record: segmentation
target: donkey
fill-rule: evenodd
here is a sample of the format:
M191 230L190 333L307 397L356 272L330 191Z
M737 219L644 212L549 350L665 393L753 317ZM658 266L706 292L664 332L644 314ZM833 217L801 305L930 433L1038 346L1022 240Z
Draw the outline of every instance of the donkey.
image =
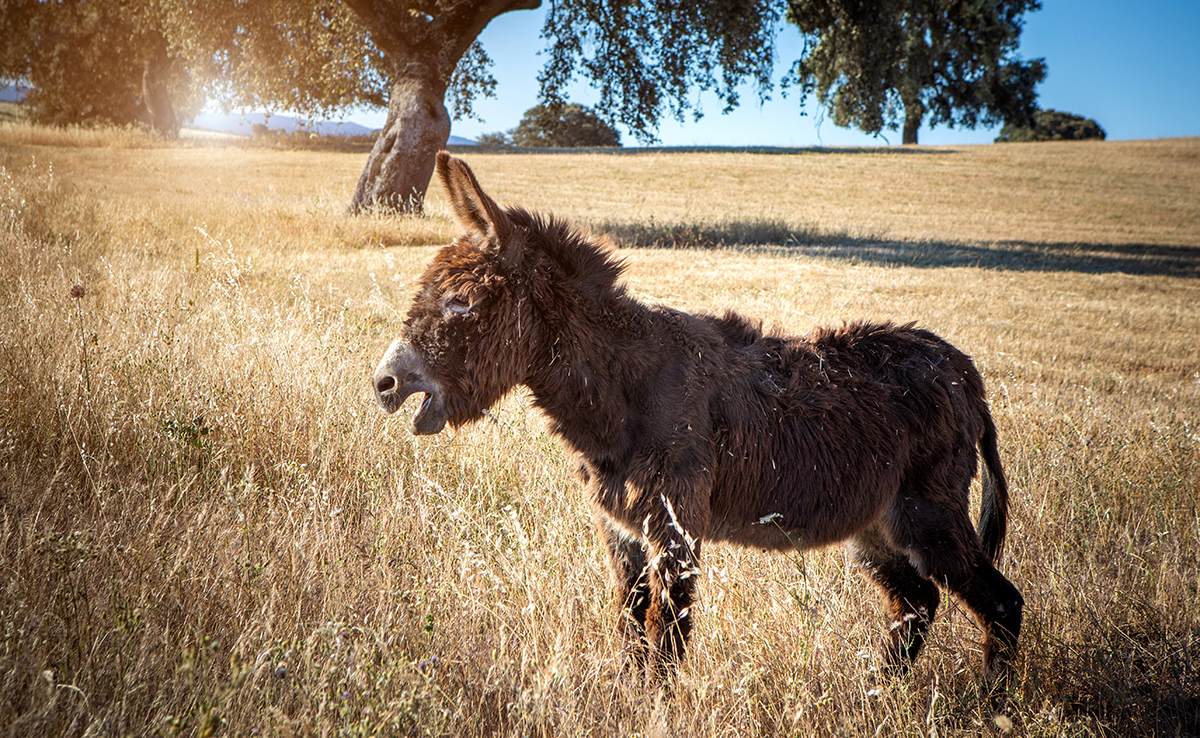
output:
M885 656L890 669L903 672L919 653L940 601L939 585L960 598L983 630L983 681L1002 696L1022 620L1023 598L997 569L1007 528L1008 492L981 376L969 357L932 333L909 325L854 323L798 336L779 335L730 311L719 317L641 304L619 282L625 266L607 242L586 236L561 220L499 205L482 190L468 164L441 151L435 169L464 233L437 253L421 279L400 336L387 350L372 379L382 411L393 414L414 393L424 393L410 430L422 436L475 421L516 385L525 385L555 433L573 453L609 560L613 593L624 609L620 627L636 651L666 672L682 656L693 619L691 610L703 543L724 541L769 550L820 547L848 540L853 557L884 595L891 633ZM979 533L970 521L968 492L981 452L985 469Z

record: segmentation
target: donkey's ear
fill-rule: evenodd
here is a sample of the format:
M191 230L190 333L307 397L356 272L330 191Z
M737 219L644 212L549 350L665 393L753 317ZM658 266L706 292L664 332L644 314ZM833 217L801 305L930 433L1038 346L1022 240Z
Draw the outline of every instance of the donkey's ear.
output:
M483 191L469 166L462 160L454 157L444 150L437 153L436 172L448 195L456 218L461 225L501 247L505 245L512 231L512 224L503 209Z

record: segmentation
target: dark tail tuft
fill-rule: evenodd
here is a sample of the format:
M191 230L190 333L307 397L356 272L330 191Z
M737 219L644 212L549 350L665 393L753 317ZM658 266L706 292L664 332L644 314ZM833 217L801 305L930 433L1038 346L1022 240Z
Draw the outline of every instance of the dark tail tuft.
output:
M992 418L985 405L983 412L984 430L979 445L983 462L981 472L982 489L980 518L978 526L985 552L992 564L997 565L1001 563L1007 528L1008 508L1008 490L1006 478L999 458L997 432Z

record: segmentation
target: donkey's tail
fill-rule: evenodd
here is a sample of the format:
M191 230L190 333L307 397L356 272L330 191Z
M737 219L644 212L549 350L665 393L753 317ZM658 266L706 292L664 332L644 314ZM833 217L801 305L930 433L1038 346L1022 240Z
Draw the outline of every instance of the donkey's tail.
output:
M997 431L990 413L985 406L982 411L984 427L979 446L983 461L981 472L982 491L981 500L981 508L978 527L986 555L995 566L1001 562L1007 529L1008 507L1008 486L999 456Z

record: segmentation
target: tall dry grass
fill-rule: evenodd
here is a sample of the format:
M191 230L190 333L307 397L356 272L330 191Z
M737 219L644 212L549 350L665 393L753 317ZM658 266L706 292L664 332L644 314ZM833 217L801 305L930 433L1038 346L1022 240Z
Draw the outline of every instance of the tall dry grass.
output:
M0 723L10 735L952 735L995 731L976 698L977 632L961 610L949 604L911 677L885 680L877 652L885 636L876 597L839 549L784 557L714 546L707 555L692 651L670 692L648 692L621 670L600 553L568 462L519 392L476 427L419 440L372 408L367 375L396 329L413 281L435 245L454 233L436 196L426 219L348 218L342 212L362 157L319 153L160 146L124 149L41 143L0 129L0 586ZM630 289L645 299L698 310L730 307L795 330L858 317L921 321L976 356L990 387L1013 491L1013 520L1004 568L1029 602L1011 718L1025 735L1184 735L1200 733L1200 367L1196 203L1164 199L1158 179L1196 193L1199 141L1132 144L938 149L927 155L855 153L749 159L744 154L631 157L471 157L484 182L507 201L554 208L622 237L676 246L751 243L753 248L628 250ZM963 194L968 183L1014 182L1026 171L1006 219L988 194ZM1130 225L1116 225L1094 191L1122 179ZM897 181L884 209L917 200L910 215L869 212L873 198L855 193ZM789 182L821 180L801 218L788 211Z

